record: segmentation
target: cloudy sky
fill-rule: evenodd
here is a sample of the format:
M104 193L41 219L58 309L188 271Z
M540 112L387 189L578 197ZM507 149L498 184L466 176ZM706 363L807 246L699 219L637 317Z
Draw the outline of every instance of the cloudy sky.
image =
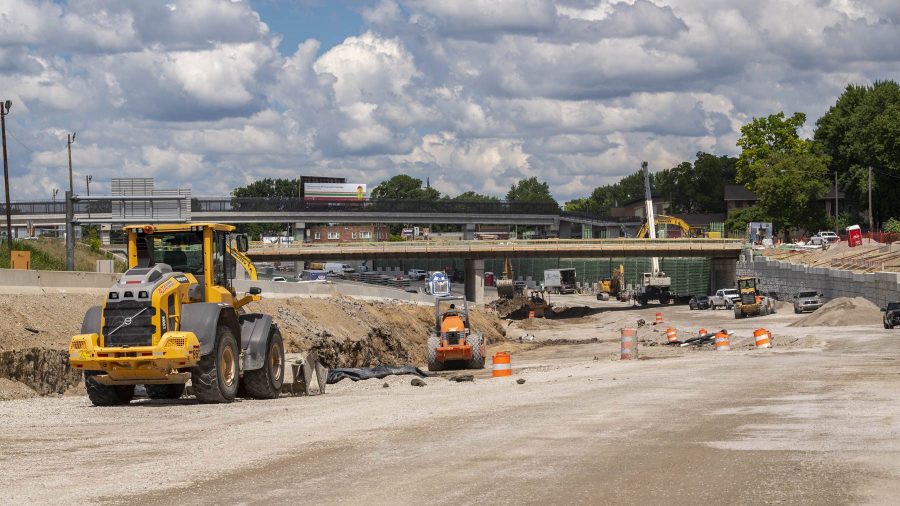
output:
M77 192L84 192L84 174L93 175L92 193L108 193L111 177L155 177L158 187L192 187L194 195L222 195L257 178L335 175L373 185L399 172L413 175L452 195L470 190L502 196L514 180L534 175L548 182L558 201L576 198L637 169L642 158L658 170L692 158L697 150L733 155L740 126L751 118L783 110L807 112L810 127L848 84L900 78L900 2L893 0L558 0L378 0L374 1L72 0L68 2L0 0L0 100L13 100L7 123L12 200L49 198L53 188L66 188L66 132L78 132L73 149Z

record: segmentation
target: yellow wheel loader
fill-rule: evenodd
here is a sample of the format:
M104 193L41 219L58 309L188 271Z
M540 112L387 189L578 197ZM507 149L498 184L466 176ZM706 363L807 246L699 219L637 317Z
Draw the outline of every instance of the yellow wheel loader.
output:
M776 313L774 302L771 298L760 295L757 286L757 279L752 277L741 277L737 279L737 285L739 293L739 299L734 302L734 314L736 319L752 316L765 316Z
M246 236L233 234L234 227L220 224L192 223L124 227L128 237L128 269L106 295L103 304L87 310L80 333L71 338L68 360L73 368L83 370L87 394L94 405L103 406L126 404L132 400L136 384L144 384L150 398L173 399L181 397L190 379L195 397L202 403L232 402L239 394L254 398L275 398L280 394L285 372L284 347L281 334L269 315L245 312L245 304L260 299L260 288L252 287L247 295L238 297L232 285L237 263L241 264L251 279L256 279L256 269L244 254L248 245Z

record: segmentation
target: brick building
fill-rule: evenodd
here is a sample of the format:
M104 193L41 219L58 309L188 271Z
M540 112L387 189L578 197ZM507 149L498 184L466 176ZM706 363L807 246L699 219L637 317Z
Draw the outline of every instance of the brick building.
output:
M350 225L316 225L308 227L308 241L316 243L362 242L385 241L389 240L390 234L388 226L383 224L352 224Z

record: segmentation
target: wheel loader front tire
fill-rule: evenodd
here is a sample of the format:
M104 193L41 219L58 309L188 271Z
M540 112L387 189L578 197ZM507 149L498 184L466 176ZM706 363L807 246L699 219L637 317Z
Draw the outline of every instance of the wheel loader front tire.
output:
M242 383L247 395L257 399L276 399L280 394L284 380L285 364L283 339L280 333L276 328L269 339L263 368L245 372Z
M101 371L84 371L84 381L87 393L92 403L96 406L112 406L128 404L133 400L135 385L105 385L96 380L94 377L105 373Z
M179 399L183 394L185 390L185 384L163 384L161 385L145 385L145 389L149 398L159 400L166 400Z
M441 338L437 335L430 335L427 341L426 354L428 370L433 372L444 370L444 364L437 359L437 350L441 343Z
M468 369L483 369L485 364L485 357L484 340L482 334L471 334L466 337L466 344L472 348L472 358L467 362Z
M192 370L192 382L194 393L198 401L202 403L226 403L234 401L237 393L239 380L238 358L239 354L237 343L230 328L226 325L220 324L217 329L216 336L216 344L212 353L202 356L198 364Z

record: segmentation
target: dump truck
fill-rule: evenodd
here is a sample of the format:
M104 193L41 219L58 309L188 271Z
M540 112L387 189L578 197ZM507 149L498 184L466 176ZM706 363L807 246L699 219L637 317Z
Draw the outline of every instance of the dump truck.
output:
M758 280L752 277L741 277L737 279L737 285L739 293L739 299L735 300L734 305L734 314L736 319L752 316L765 316L776 312L774 300L766 296L762 296L757 288Z
M470 323L468 301L462 296L455 296L451 294L449 281L443 273L434 273L428 281L431 293L435 295L435 320L434 329L427 339L426 357L429 371L439 371L447 369L480 369L484 368L486 350L483 335L472 331Z
M69 362L74 369L83 371L87 395L95 406L125 405L133 399L136 385L144 385L151 399L174 399L182 396L189 380L196 398L203 403L229 403L240 395L268 400L279 396L284 381L285 363L283 339L271 316L244 311L247 304L260 299L261 289L252 286L247 294L239 297L232 285L237 265L241 264L251 279L256 279L256 269L244 253L249 248L246 236L233 233L234 226L208 223L127 226L128 269L106 294L102 305L90 308L85 315L79 335L72 336L69 347Z

